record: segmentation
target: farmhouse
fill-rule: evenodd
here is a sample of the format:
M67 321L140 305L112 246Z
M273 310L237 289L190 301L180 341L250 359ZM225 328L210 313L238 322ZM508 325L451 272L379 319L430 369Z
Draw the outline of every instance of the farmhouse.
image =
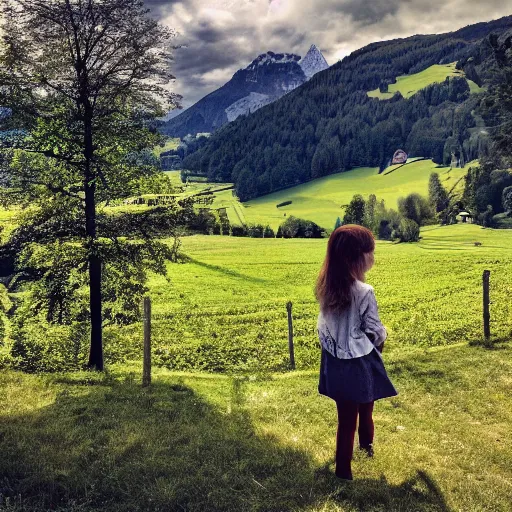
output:
M404 164L407 162L408 156L406 152L400 149L398 149L394 154L392 161L392 165L399 164Z

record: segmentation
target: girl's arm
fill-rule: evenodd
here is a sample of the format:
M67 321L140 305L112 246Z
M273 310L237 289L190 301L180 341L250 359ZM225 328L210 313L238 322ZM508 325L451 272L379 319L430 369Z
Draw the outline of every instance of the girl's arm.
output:
M385 328L380 319L378 312L378 308L375 296L372 288L365 296L361 305L361 309L362 329L375 346L382 352L383 344L387 337L387 333Z

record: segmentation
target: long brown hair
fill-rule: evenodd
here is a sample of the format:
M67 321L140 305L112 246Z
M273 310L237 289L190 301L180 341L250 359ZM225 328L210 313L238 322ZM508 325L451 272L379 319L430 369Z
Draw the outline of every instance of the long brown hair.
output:
M319 302L322 311L341 311L349 305L351 300L350 289L355 280L363 280L366 264L365 254L373 251L375 247L375 242L372 232L366 228L358 225L345 225L336 229L329 238L326 257L318 278L315 291L316 297Z

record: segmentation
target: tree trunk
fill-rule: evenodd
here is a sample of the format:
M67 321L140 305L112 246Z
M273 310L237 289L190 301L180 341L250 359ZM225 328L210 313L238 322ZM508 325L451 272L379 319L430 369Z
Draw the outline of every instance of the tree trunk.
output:
M86 110L84 125L84 146L85 168L84 176L85 178L85 204L86 230L88 250L90 302L91 322L91 337L90 352L88 366L102 372L103 368L102 319L102 301L101 286L102 276L101 261L100 257L97 253L96 238L96 214L95 195L96 187L94 173L92 169L93 150L92 123L92 114Z

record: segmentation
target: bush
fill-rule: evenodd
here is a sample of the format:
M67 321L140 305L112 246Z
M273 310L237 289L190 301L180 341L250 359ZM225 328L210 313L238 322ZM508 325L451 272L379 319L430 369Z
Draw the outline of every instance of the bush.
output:
M88 324L78 322L71 325L50 325L41 319L37 321L24 321L21 326L19 323L13 327L10 355L12 359L12 366L17 369L28 372L50 372L79 369L85 365L87 359L89 343L88 332L89 334Z
M286 201L278 204L276 206L277 208L285 206L292 204L292 203L291 199L290 201Z
M434 213L427 199L416 193L412 193L405 197L398 200L399 211L401 215L413 221L420 226L425 225L430 220L434 220Z
M275 234L272 228L268 225L264 228L264 230L263 234L264 238L274 238L275 236Z
M414 221L407 218L403 218L400 222L398 229L396 232L396 237L402 242L415 242L419 241L420 235L420 228L418 224Z
M247 227L247 235L248 237L257 238L264 238L265 226L258 224L249 224Z
M247 228L244 226L232 225L231 228L231 235L234 236L239 237L243 237L248 236Z
M494 213L493 209L491 205L487 205L487 210L479 215L478 215L477 219L477 223L484 227L494 227L495 224L494 219Z
M314 222L290 216L279 228L277 238L281 234L283 238L322 238L325 232L324 229L319 226Z

